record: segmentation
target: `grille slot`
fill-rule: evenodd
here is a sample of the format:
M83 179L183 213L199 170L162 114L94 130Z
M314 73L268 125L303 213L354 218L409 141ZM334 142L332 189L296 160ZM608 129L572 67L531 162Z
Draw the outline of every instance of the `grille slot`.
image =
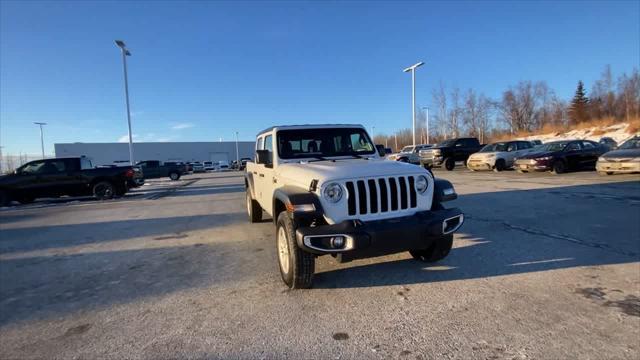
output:
M398 181L400 185L400 193L401 205L401 209L407 209L408 205L407 185L404 177L400 177L399 176Z
M346 182L348 214L351 216L372 214L403 210L417 207L417 193L415 189L415 177L411 176L396 177L372 179L366 179Z
M390 192L391 198L391 210L394 211L398 210L398 191L397 187L396 180L395 178L390 178L389 181Z
M362 214L366 214L367 212L367 192L366 190L364 181L360 180L358 181L357 182L358 193L359 209L359 213Z
M351 215L355 215L356 213L356 203L355 188L352 182L346 182L346 186L348 194L348 214Z
M417 193L415 187L415 180L413 176L409 176L411 177L408 177L409 185L410 205L411 209L417 207Z
M371 179L369 179L367 183L368 183L369 191L370 207L369 209L371 213L377 213L378 211L378 193L375 180Z
M380 195L381 203L380 210L381 212L385 212L389 211L388 196L388 192L387 183L385 179L382 178L378 180L380 187Z

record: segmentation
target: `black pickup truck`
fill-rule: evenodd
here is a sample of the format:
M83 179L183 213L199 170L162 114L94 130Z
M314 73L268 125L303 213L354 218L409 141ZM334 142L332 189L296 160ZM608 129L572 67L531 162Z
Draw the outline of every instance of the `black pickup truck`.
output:
M455 166L455 162L460 161L466 162L470 155L477 152L484 146L480 144L477 138L456 138L452 139L446 140L428 149L420 150L419 154L420 160L420 164L424 167L429 169L435 167L444 166L446 170L452 171Z
M32 202L37 198L50 197L57 197L65 195L74 196L81 196L92 195L99 199L109 199L115 196L123 196L131 187L135 187L142 183L142 174L139 169L132 167L102 167L94 168L90 160L84 157L74 157L72 158L59 158L38 160L29 162L20 167L11 174L0 176L0 206L6 206L14 200L24 204Z
M186 172L186 166L175 163L163 163L157 160L147 160L145 161L140 161L135 165L141 168L144 174L144 179L151 179L155 178L168 177L172 180L179 180L182 175Z

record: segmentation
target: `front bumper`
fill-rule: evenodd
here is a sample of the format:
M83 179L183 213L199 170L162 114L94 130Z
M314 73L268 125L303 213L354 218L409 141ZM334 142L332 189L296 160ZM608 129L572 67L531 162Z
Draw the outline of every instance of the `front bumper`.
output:
M438 167L442 165L444 160L443 156L439 155L431 157L421 157L420 159L420 163L422 166L433 167Z
M340 261L349 261L354 259L378 256L417 249L425 249L439 239L449 236L459 228L464 221L464 216L458 208L419 212L411 216L367 222L356 220L349 220L333 225L324 225L312 227L301 227L296 230L296 238L298 246L303 250L318 255L337 254ZM345 245L341 248L331 248L329 238L340 236L346 238Z
M640 162L614 162L598 161L596 165L596 170L600 172L626 173L633 173L640 172Z
M547 161L535 161L527 160L523 161L519 160L515 162L513 167L517 170L528 171L548 171L552 169L552 164Z
M495 160L494 158L492 163L487 160L483 159L469 159L467 162L467 167L472 170L491 170L494 168L495 164Z

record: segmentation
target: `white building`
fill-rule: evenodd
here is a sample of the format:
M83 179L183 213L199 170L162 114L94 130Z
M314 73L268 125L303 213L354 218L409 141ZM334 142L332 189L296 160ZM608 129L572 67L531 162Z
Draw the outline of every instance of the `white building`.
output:
M189 162L196 161L216 161L225 160L230 162L236 159L236 142L232 141L228 142L143 142L133 143L133 153L135 162L146 160L175 161ZM64 157L85 156L91 159L94 165L126 164L129 160L129 152L128 143L64 143L55 145L55 157ZM254 158L255 141L242 141L238 143L238 158Z

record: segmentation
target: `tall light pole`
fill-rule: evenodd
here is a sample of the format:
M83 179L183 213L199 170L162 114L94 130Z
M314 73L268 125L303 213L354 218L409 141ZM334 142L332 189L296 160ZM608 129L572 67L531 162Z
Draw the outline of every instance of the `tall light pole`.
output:
M235 134L236 138L236 164L239 168L240 161L239 163L239 156L238 139L238 133L236 130Z
M429 107L423 107L422 110L426 109L426 143L428 144L430 143L429 138Z
M129 151L130 165L134 165L132 138L131 122L130 113L130 108L128 86L128 78L127 71L126 56L131 56L130 51L126 47L125 43L121 40L115 40L116 45L121 49L123 65L124 81L125 94L128 125Z
M43 126L46 125L47 125L47 123L41 122L34 122L34 124L39 125L40 131L41 144L42 156L43 160L45 157L44 145L43 134Z
M416 68L424 64L424 62L419 62L403 70L403 72L411 72L412 78L412 110L413 128L412 126L413 144L415 147L416 143L416 132L415 134L416 126L415 103L415 72Z

